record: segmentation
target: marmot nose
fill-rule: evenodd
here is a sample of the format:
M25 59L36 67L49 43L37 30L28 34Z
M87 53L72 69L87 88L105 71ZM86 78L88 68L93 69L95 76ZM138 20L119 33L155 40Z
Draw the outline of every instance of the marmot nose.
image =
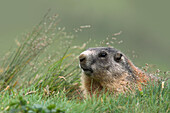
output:
M86 56L83 54L82 53L79 57L80 63L82 63L86 61Z

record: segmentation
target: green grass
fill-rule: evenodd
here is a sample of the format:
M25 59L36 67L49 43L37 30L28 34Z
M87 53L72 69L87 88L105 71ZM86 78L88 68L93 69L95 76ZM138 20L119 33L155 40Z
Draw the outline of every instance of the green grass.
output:
M1 95L1 110L3 111L7 110L8 111L19 111L24 112L24 110L28 112L35 112L38 110L42 112L43 111L53 110L53 111L74 112L86 112L84 113L93 112L128 112L126 113L133 112L140 112L138 113L145 112L149 112L147 113L155 112L168 113L169 111L169 86L165 85L165 89L164 87L163 89L161 84L158 86L153 87L152 85L144 89L143 92L136 91L136 93L134 94L126 94L128 95L121 94L117 96L108 95L106 94L98 97L94 97L86 99L69 99L64 91L60 91L51 95L47 95L45 91L43 91L39 92L39 90L34 88L34 86L31 88L25 88L19 91L13 91L13 90L5 92ZM28 93L28 92L34 92L29 94Z
M115 96L107 94L100 95L99 97L95 97L85 99L80 89L80 80L81 72L78 66L77 56L87 47L83 46L72 46L70 42L74 40L72 35L65 32L64 29L57 29L57 24L58 22L57 15L50 17L47 15L45 15L41 22L36 26L34 27L33 31L24 35L23 38L19 39L18 48L12 52L8 55L4 57L3 62L0 68L0 108L1 112L13 112L11 113L20 112L31 112L35 113L42 112L83 112L87 113L92 112L135 112L139 113L144 112L169 112L169 104L170 98L169 94L170 88L167 80L163 89L161 81L158 85L148 85L141 93L137 90L135 94L122 94ZM158 72L162 75L166 76L167 75L160 72ZM102 45L106 42L103 40ZM87 43L83 44L87 46ZM105 41L108 43L108 40Z

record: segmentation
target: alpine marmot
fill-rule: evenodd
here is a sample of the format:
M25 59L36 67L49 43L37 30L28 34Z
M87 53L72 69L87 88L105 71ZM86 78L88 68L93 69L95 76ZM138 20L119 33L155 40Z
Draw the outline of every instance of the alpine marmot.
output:
M110 91L116 93L124 93L127 91L134 91L134 90L137 86L139 90L142 90L142 85L140 84L146 84L150 80L156 80L157 78L149 74L147 74L142 71L133 64L122 52L114 48L108 47L99 47L95 48L90 48L80 54L79 58L80 62L80 66L83 72L81 79L82 84L82 88L86 96L88 94L93 94L102 90L105 89L105 91Z

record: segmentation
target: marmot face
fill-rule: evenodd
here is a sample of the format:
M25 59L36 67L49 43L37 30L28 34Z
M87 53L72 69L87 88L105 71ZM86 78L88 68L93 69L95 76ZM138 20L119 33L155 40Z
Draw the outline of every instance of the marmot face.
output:
M113 48L107 47L98 47L96 48L92 48L88 49L80 54L79 58L80 62L80 66L82 69L84 74L88 76L89 77L99 80L102 80L106 78L118 78L124 73L129 73L130 71L130 69L128 69L127 59L125 55L119 51ZM109 76L107 77L102 77L104 76Z

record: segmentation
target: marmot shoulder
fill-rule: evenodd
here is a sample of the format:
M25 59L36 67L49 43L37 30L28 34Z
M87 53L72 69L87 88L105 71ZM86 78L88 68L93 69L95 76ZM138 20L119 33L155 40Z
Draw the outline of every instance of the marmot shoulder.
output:
M82 75L81 79L82 85L82 90L84 91L85 95L88 94L92 94L96 92L100 92L103 88L107 91L112 91L115 93L123 93L130 90L133 91L137 86L139 90L142 90L141 84L147 84L148 81L152 80L152 81L157 79L157 78L142 71L137 67L120 51L114 48L108 47L98 47L96 48L90 48L80 54L79 58L80 62L80 66L82 70Z

